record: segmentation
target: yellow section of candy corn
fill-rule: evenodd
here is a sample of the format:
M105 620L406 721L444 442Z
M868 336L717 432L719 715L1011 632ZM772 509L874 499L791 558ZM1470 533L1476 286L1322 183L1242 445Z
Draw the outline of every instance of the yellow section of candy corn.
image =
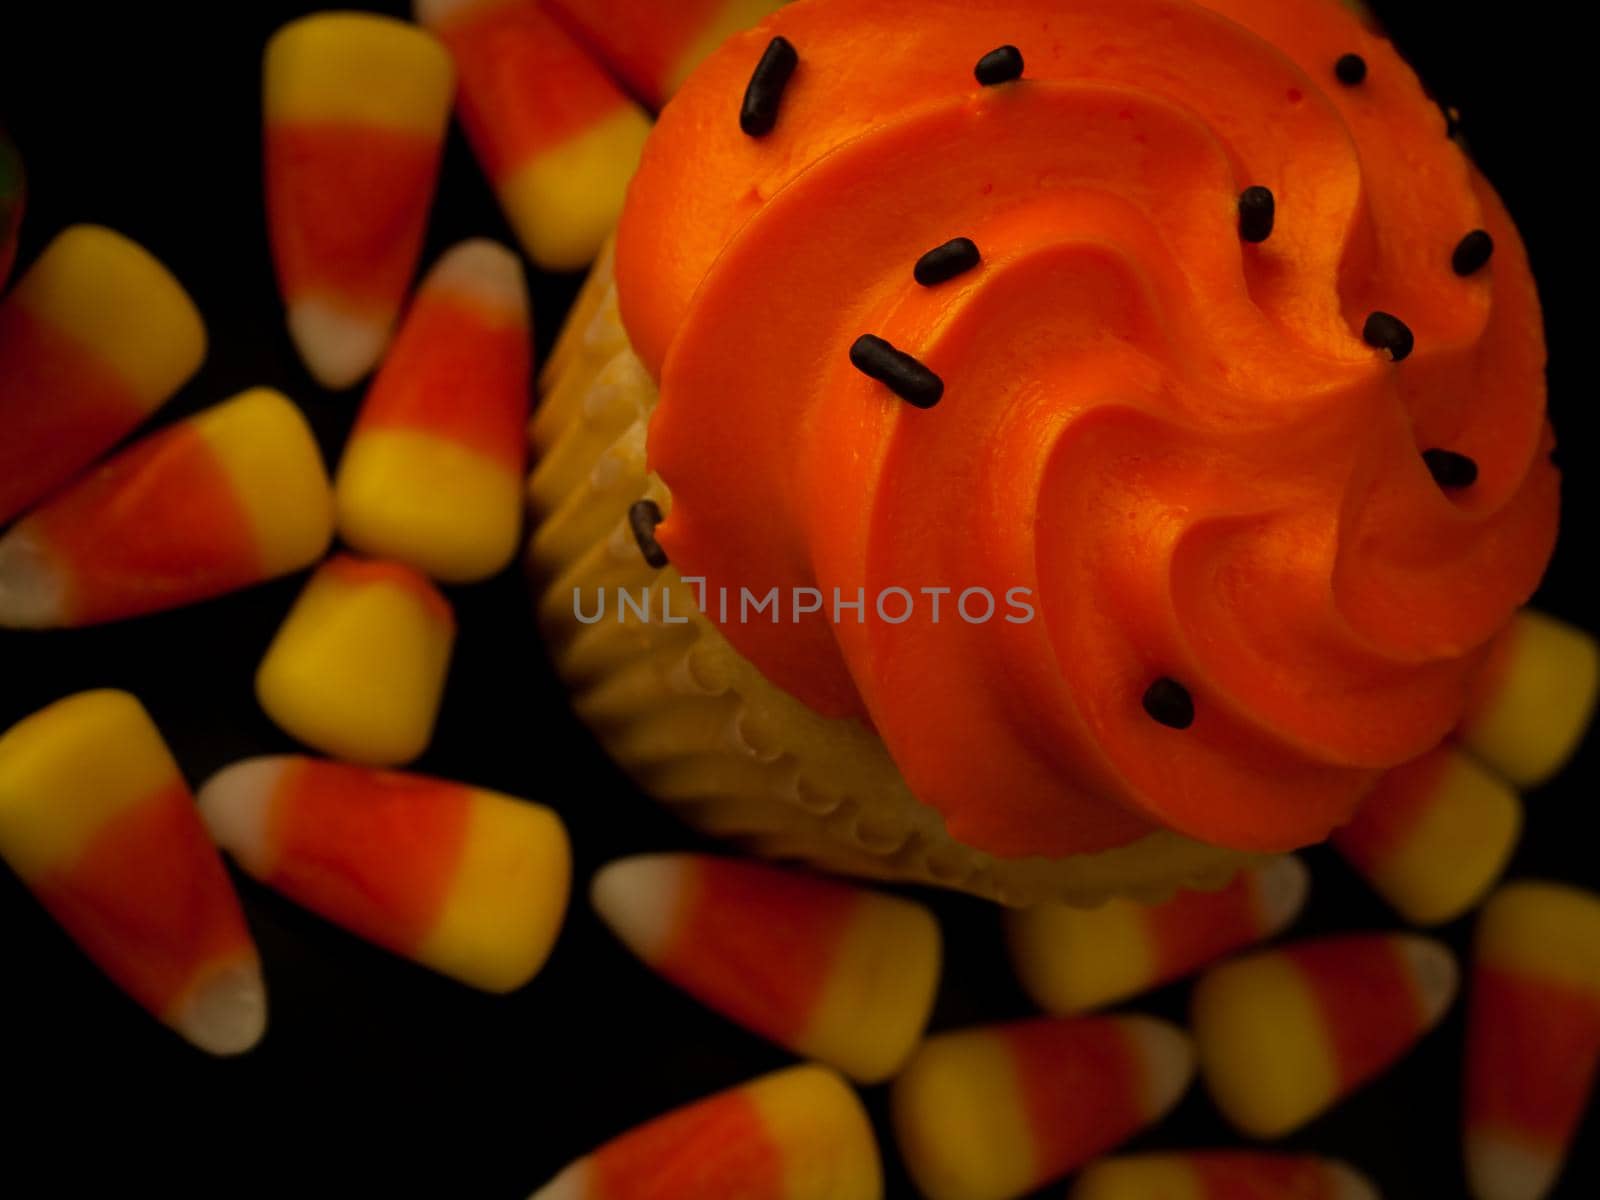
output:
M545 963L560 931L571 891L571 850L566 830L556 815L544 807L489 792L474 793L465 844L453 888L437 925L417 953L418 961L473 986L499 994L515 990L530 980Z
M176 764L139 701L123 691L102 690L82 693L56 703L16 725L0 739L0 853L26 881L73 860L93 835L114 816L181 778Z
M555 271L579 270L592 262L619 219L625 194L652 126L641 109L626 105L587 130L544 151L503 182L498 189L501 203L527 253L540 267Z
M1144 990L1157 973L1157 959L1149 938L1142 905L1128 900L1112 899L1093 909L1050 903L1004 914L1013 966L1025 990L1044 1011L1065 1015L1089 1010Z
M99 226L81 225L68 228L55 238L19 282L9 302L19 304L38 320L72 338L129 384L135 396L152 410L197 372L206 352L206 332L198 310L176 279L147 251L121 234Z
M1554 981L1600 994L1600 896L1569 886L1542 882L1516 882L1499 889L1482 910L1475 937L1477 958L1500 971Z
M1093 1165L1082 1174L1070 1193L1070 1200L1212 1200L1188 1163L1176 1156L1152 1155L1102 1161Z
M1532 788L1548 780L1569 760L1593 718L1600 685L1600 648L1591 634L1543 613L1525 609L1517 616L1503 678L1459 730L1464 746L1520 788Z
M920 905L896 897L873 895L864 897L846 931L811 1025L797 1048L804 1054L835 1066L851 1078L867 1084L885 1081L907 1061L926 1027L939 982L942 953L940 929L933 915Z
M1192 1022L1198 1045L1201 1068L1214 1101L1235 1126L1254 1137L1271 1138L1287 1133L1325 1108L1340 1092L1340 1075L1333 1048L1329 1043L1320 1007L1304 976L1290 961L1276 954L1263 954L1217 966L1201 979L1194 992Z
M749 1085L749 1096L764 1117L771 1142L783 1151L787 1200L875 1200L884 1192L879 1152L868 1118L855 1092L834 1071L809 1064L767 1076Z
M753 27L784 4L788 0L725 0L722 9L708 26L698 34L666 82L665 100L675 93L701 63L725 41L734 34Z
M431 134L443 129L454 93L455 71L451 56L434 37L412 24L382 16L352 12L331 12L311 15L284 26L268 43L264 64L266 119L273 122L348 122Z
M367 430L351 440L340 466L337 489L338 523L345 540L366 553L405 560L439 580L465 583L495 574L515 556L521 533L522 482L519 476L465 446L428 434L396 430Z
M1002 1038L982 1029L936 1036L923 1044L902 1074L893 1082L892 1101L896 1139L920 1190L931 1200L979 1200L1020 1195L1039 1183L1031 1124L1011 1046Z
M282 729L306 744L352 762L389 767L409 762L426 750L439 709L456 631L447 602L420 574L399 565L368 563L341 557L322 567L306 586L266 654L255 678L258 701Z
M230 478L237 500L251 516L263 579L301 570L324 556L332 540L334 527L332 487L311 429L297 407L280 392L257 387L192 418L195 428L205 437Z
M1498 777L1464 754L1452 754L1435 801L1427 806L1418 825L1381 860L1373 864L1367 876L1373 887L1410 923L1432 926L1452 920L1476 905L1500 877L1513 852L1524 821L1521 797Z

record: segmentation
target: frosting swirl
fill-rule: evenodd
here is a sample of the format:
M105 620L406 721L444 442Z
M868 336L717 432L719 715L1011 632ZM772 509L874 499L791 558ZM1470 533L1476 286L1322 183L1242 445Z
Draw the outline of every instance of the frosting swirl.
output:
M919 0L799 0L710 59L664 111L630 195L618 241L618 292L631 341L662 387L648 451L674 502L657 536L681 571L718 586L878 595L889 587L1030 588L1038 618L1024 623L874 619L724 622L723 633L773 681L825 715L863 717L880 733L911 788L962 841L999 856L1057 855L1119 846L1161 826L1230 848L1277 851L1319 840L1347 818L1381 772L1429 750L1453 728L1487 643L1536 586L1554 543L1559 495L1545 413L1540 308L1521 244L1496 195L1445 133L1443 117L1389 43L1336 0ZM753 139L738 128L739 97L774 34L790 41L800 57L771 134ZM905 350L944 381L936 406L916 408L851 363L850 348L865 333ZM958 236L980 248L979 265L932 287L912 277L919 256ZM1156 679L1180 680L1195 708L1182 730L1150 718L1142 697ZM1372 312L1396 314L1416 341L1402 363L1362 339ZM1004 41L1026 58L1021 81L980 88L973 64ZM1271 190L1276 215L1265 241L1241 238L1239 198L1248 187ZM1464 277L1451 264L1462 236L1481 228L1497 245L1491 265ZM1442 487L1423 454L1434 449L1471 459L1472 485ZM1353 52L1369 67L1360 84L1342 84L1335 63Z

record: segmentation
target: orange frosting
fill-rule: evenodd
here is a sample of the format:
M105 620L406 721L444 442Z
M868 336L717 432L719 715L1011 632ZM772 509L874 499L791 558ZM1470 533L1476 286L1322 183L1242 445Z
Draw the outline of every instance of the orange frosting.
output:
M861 716L879 732L910 786L961 841L1001 856L1057 855L1119 846L1160 827L1238 849L1281 850L1319 840L1348 817L1382 771L1428 751L1453 727L1487 643L1535 588L1555 541L1559 477L1548 461L1540 310L1523 248L1497 196L1446 134L1444 118L1390 44L1336 0L1085 0L926 0L912 21L896 0L800 0L713 55L665 110L633 186L618 243L618 290L630 339L662 387L648 449L674 500L658 536L682 573L731 590L818 587L830 603L800 622L726 621L722 632L774 682L826 716ZM943 401L921 411L851 366L849 347L869 332L916 356L945 382ZM741 133L738 107L756 62L777 33L800 55L771 135ZM911 267L924 252L956 236L978 243L980 266L934 288L915 284ZM1150 719L1141 697L1158 677L1179 681L1194 699L1195 722L1181 731ZM1416 352L1398 364L1362 340L1367 315L1394 313L1415 333ZM1253 185L1275 193L1276 229L1259 245L1239 238L1237 197ZM985 89L972 76L977 59L1003 42L1017 45L1027 63L1022 81ZM1473 458L1477 482L1446 491L1421 455L1436 447ZM1451 269L1453 248L1476 228L1497 244L1491 265L1464 279ZM1000 605L993 620L969 624L953 608L966 588L987 588ZM919 598L910 621L879 620L873 598L895 586ZM1370 66L1363 84L1341 85L1333 64L1353 52ZM1012 588L1030 588L1031 621L1005 621ZM833 591L868 604L832 620ZM924 588L951 588L936 623Z

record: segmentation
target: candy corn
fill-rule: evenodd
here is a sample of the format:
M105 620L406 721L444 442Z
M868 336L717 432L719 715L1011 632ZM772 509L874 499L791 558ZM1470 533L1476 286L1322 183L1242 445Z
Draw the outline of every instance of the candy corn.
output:
M1341 1162L1309 1156L1239 1152L1149 1154L1101 1161L1082 1173L1068 1200L1379 1200L1379 1193L1371 1182L1353 1168Z
M783 1070L683 1107L627 1133L574 1163L533 1196L533 1200L706 1200L715 1196L743 1200L876 1200L884 1194L881 1165L869 1121L857 1097L837 1075L823 1067L808 1065Z
M1265 1138L1288 1134L1388 1067L1441 1019L1457 991L1457 966L1446 947L1415 935L1373 935L1326 937L1213 967L1194 988L1192 1024L1199 1049L1201 1070L1214 1101L1230 1121L1248 1135Z
M332 496L320 455L304 418L282 394L257 388L134 444L17 524L0 541L0 627L36 628L84 626L187 605L309 566L324 553L332 537Z
M327 388L346 388L361 379L380 359L417 264L433 195L455 82L450 56L431 36L407 23L374 15L334 12L307 16L284 27L268 43L264 65L266 190L269 230L290 333L311 374Z
M442 696L457 627L448 601L425 578L408 567L339 556L327 561L312 577L270 647L257 673L256 691L261 706L281 728L305 744L349 761L384 766L404 764L421 755L430 741Z
M197 310L176 280L148 253L119 234L96 226L76 226L58 234L0 307L0 526L84 470L142 422L197 371L205 354L205 331ZM0 149L0 190L3 194L4 154ZM0 225L4 220L4 198L0 193Z
M1442 924L1469 910L1491 889L1508 863L1522 828L1522 806L1518 794L1469 756L1448 745L1386 774L1350 823L1333 835L1332 844L1406 920L1418 925Z
M1552 1194L1593 1087L1600 1058L1600 896L1562 885L1529 882L1508 885L1493 896L1483 910L1476 934L1471 987L1465 1093L1465 1152L1470 1188L1475 1200L1536 1200Z
M1575 751L1593 717L1600 686L1600 648L1592 634L1533 610L1523 610L1495 645L1480 676L1458 735L1465 748L1518 787L1530 790L1557 774Z
M570 888L570 849L563 825L549 809L500 794L443 781L297 757L251 759L219 772L200 790L200 808L214 838L250 875L357 935L472 986L493 992L509 992L527 983L545 962L561 926Z
M1229 885L1216 892L1182 891L1166 902L1150 905L1115 898L1092 910L1053 903L1006 913L1008 940L1014 969L1030 997L1045 1011L1067 1016L1108 1005L1184 976L1219 957L1276 935L1294 921L1309 892L1309 874L1299 860L1287 856L1239 873Z
M25 197L25 179L21 161L3 129L0 129L0 288L4 287L14 261L17 235L21 220Z
M634 0L545 0L548 6L563 17L647 105L659 110L701 61L731 35L751 27L780 7L786 0L676 0L669 4L639 4Z
M473 582L497 573L514 558L520 537L532 355L528 302L521 267L511 251L482 240L463 243L444 256L425 280L393 346L367 396L338 473L336 493L339 530L346 541L368 554L400 560L447 582Z
M459 113L468 137L523 248L540 267L557 271L577 270L590 264L620 216L625 193L652 125L649 117L535 0L416 0L416 17L442 38L455 57L461 80Z
M1146 1016L1039 1019L939 1035L924 1042L892 1086L891 1107L897 1141L912 1177L928 1200L1001 1200L1018 1196L1075 1170L1160 1118L1177 1102L1192 1080L1195 1060L1187 1038L1173 1026Z
M864 1084L888 1079L910 1055L928 1020L939 978L940 938L937 922L922 905L831 880L760 864L702 855L648 855L612 863L594 878L593 905L615 933L651 967L719 1013L805 1057L821 1060Z
M213 1054L230 1055L250 1049L265 1032L266 1004L258 957L230 880L196 813L190 792L160 735L138 700L121 691L94 691L59 701L0 736L0 854L91 959L133 999L193 1044Z

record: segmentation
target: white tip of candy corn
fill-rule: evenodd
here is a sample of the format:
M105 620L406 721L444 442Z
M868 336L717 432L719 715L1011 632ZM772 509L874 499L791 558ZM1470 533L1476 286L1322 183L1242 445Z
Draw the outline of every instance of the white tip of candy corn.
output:
M591 885L591 905L614 934L645 961L653 961L665 953L673 933L686 875L692 868L692 861L676 855L657 854L632 857L608 864L595 875Z
M1354 1168L1342 1162L1328 1161L1325 1165L1330 1187L1329 1194L1331 1200L1381 1200L1381 1194L1371 1180Z
M173 1019L173 1026L184 1038L200 1049L217 1056L229 1056L243 1053L254 1047L264 1034L267 1022L267 1005L265 989L259 965L253 960L233 964L209 978L194 991Z
M1399 949L1410 969L1425 1027L1430 1028L1440 1020L1453 1002L1459 989L1460 971L1454 956L1445 945L1421 936L1404 935L1397 937Z
M1563 1163L1559 1157L1517 1144L1491 1134L1479 1132L1468 1135L1465 1148L1469 1190L1475 1200L1542 1200L1553 1191Z
M459 19L462 14L492 3L503 2L503 0L414 0L413 15L416 23L430 30L436 30Z
M1311 881L1310 872L1301 860L1293 855L1284 855L1262 866L1256 874L1256 892L1262 924L1268 937L1286 929L1298 916L1308 899Z
M288 312L288 325L292 340L309 371L319 384L331 390L343 390L356 384L374 368L382 357L392 333L390 324L380 319L347 313L316 299L302 299L291 303Z
M1153 1018L1133 1014L1119 1020L1142 1066L1144 1109L1151 1121L1170 1110L1188 1089L1196 1073L1196 1055L1191 1039L1173 1024Z
M202 786L197 797L201 815L214 841L231 855L246 871L257 875L270 873L270 864L264 861L268 848L267 830L270 807L287 760L281 758L263 757L243 761L220 771Z
M52 562L31 531L24 525L0 539L0 627L19 629L36 629L51 628L62 624L66 617L66 584L61 572Z
M562 1170L557 1176L531 1196L529 1200L585 1200L590 1190L588 1179L589 1170L587 1160L580 1160Z
M478 238L462 242L444 254L432 268L422 286L428 288L439 287L479 304L493 313L513 317L524 314L528 308L523 270L517 256L504 246L487 239Z

